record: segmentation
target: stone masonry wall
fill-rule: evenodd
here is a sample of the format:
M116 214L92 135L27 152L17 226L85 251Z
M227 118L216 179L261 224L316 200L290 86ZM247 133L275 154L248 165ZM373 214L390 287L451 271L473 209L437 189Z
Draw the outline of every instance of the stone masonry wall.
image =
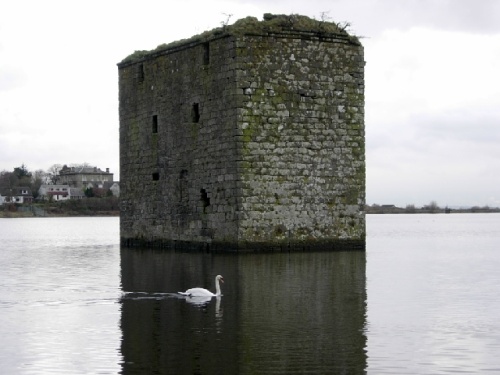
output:
M243 107L239 109L242 144L243 161L240 173L243 185L242 216L239 227L239 236L248 241L283 242L305 247L335 240L365 240L365 219L362 211L365 200L364 123L364 60L361 48L341 40L328 40L291 33L273 37L247 36L238 41L237 47L240 66L238 83L244 94Z
M237 145L234 141L236 107L234 95L235 79L235 69L226 61L231 61L234 50L232 42L225 39L210 43L210 62L204 61L207 45L200 44L125 67L120 70L120 162L122 207L121 212L121 238L152 242L187 241L210 242L214 236L225 241L235 242L237 233L235 213Z
M188 41L119 63L121 213L120 236L124 245L146 244L231 250L276 248L325 249L364 248L365 220L363 209L365 198L364 123L364 59L362 46L351 39L323 33L287 30L268 32L225 32L202 40Z

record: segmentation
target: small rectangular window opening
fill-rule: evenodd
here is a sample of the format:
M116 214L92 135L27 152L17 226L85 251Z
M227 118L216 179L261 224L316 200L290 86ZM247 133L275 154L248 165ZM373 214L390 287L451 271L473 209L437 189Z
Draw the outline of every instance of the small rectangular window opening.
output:
M158 133L158 117L157 115L153 115L152 120L152 133Z
M153 174L152 172L152 177L153 181L158 181L159 179L159 174L158 172L154 172Z
M205 189L200 189L201 199L200 199L202 203L203 210L204 214L206 211L206 207L210 206L210 198L209 198L207 193Z
M204 65L208 65L210 62L210 52L209 43L207 42L205 43L203 43L203 63Z
M142 63L137 66L137 77L139 82L145 81L144 80L144 67Z
M197 123L198 123L200 119L199 104L200 103L193 103L192 112L192 122Z

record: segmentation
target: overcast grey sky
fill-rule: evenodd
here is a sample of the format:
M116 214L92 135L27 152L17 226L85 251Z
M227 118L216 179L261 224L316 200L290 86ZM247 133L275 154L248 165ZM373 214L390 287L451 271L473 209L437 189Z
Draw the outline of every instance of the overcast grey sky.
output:
M261 18L264 13L297 13L320 19L323 12L333 22L351 22L351 32L364 38L366 67L366 115L367 203L421 206L435 200L440 206L500 205L500 1L494 0L273 0L225 0L141 1L115 0L78 2L62 0L3 1L0 16L0 170L10 170L24 163L30 170L47 169L54 164L87 163L112 170L119 179L118 118L118 79L116 63L136 50L150 50L161 44L185 38L219 26L231 15L230 23L247 16Z

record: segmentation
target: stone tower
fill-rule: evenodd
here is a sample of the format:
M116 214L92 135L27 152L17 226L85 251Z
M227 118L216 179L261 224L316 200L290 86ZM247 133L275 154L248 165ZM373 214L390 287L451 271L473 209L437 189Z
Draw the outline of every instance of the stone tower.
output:
M120 236L123 246L151 245L192 248L209 248L214 250L323 249L332 250L365 249L365 215L364 54L360 41L333 23L318 21L302 16L265 14L263 22L250 17L186 40L160 46L152 51L137 51L118 64L119 77L121 218Z

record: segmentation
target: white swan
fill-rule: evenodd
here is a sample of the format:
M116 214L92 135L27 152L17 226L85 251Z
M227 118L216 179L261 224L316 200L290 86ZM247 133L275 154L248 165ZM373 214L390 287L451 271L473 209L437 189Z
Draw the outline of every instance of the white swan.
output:
M197 287L189 289L184 292L177 292L180 294L185 296L194 297L210 297L219 296L221 295L221 291L219 282L224 282L223 278L221 275L217 275L215 278L216 293L215 294L206 289Z

